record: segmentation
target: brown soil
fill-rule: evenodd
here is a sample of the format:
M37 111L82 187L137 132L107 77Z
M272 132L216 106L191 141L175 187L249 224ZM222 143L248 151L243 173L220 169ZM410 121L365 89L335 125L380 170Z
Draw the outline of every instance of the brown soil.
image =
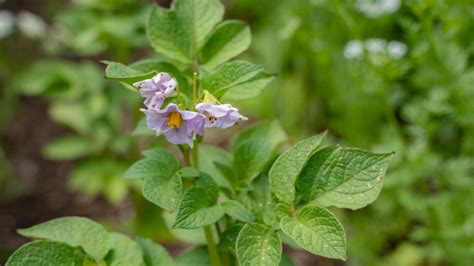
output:
M66 184L68 174L75 162L57 162L44 159L41 154L42 148L51 140L67 132L67 129L50 121L47 112L47 106L44 101L32 98L23 98L13 119L11 124L5 133L3 146L7 157L12 164L14 175L20 180L19 184L24 186L25 192L17 198L0 204L0 250L14 250L27 241L16 233L16 229L28 227L57 217L75 215L113 220L120 216L121 208L112 206L99 198L91 199L79 193L74 193L68 190Z

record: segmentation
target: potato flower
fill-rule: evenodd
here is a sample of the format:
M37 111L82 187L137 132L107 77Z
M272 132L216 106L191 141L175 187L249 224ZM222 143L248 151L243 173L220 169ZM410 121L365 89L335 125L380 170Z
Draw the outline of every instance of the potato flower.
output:
M166 73L162 72L157 74L152 78L137 82L132 85L139 88L140 88L140 93L142 97L146 98L144 104L149 108L161 108L164 101L164 99L168 97L174 93L176 89L178 84L176 80L170 75Z
M186 144L193 148L193 141L197 135L203 135L203 129L206 118L204 115L197 112L182 110L174 103L171 103L163 109L155 108L141 109L141 111L145 113L148 127L156 132L157 136L164 135L169 142L175 144Z
M200 113L206 116L207 119L205 120L204 127L209 128L213 127L222 128L227 128L233 126L237 122L241 120L247 120L247 118L243 116L239 113L237 108L234 107L229 104L218 104L204 103L200 103L196 105L196 110Z

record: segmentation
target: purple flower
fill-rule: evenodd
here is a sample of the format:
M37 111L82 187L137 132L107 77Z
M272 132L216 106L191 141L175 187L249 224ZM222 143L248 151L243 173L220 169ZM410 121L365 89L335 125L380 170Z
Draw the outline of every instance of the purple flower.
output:
M233 107L229 104L221 104L217 105L209 103L200 103L195 107L200 113L204 114L207 118L205 122L204 127L208 128L212 127L223 128L227 128L233 125L240 120L247 120L247 118L241 115L238 111L238 109Z
M140 109L146 116L147 126L151 129L156 131L157 135L163 134L170 143L177 144L188 144L192 149L195 134L203 135L203 128L206 117L199 113L190 111L180 110L176 104L171 103L163 109L154 108L150 109Z
M146 98L144 104L149 108L160 108L163 103L165 98L171 95L176 89L178 84L176 80L167 73L162 72L157 74L152 78L137 82L132 85L134 86L140 88L140 94Z

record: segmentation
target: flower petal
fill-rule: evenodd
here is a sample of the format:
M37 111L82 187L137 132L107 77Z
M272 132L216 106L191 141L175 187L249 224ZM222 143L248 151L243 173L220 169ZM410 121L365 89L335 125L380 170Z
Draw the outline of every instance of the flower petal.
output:
M233 125L240 120L247 120L247 118L238 113L238 109L233 107L229 104L224 104L216 105L208 103L201 103L196 106L196 108L200 113L205 114L207 118L205 122L204 127L210 128L211 127L223 128L227 128Z

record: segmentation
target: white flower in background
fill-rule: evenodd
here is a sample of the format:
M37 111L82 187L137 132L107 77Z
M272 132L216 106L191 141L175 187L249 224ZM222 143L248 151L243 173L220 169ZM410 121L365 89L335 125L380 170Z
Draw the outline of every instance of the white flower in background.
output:
M386 14L390 14L396 12L400 8L401 4L401 0L357 0L356 5L356 9L368 17L373 18L379 17Z
M365 47L368 53L368 57L372 64L377 65L383 65L386 63L387 59L387 41L383 39L375 38L370 38L372 39L367 39L365 42Z
M344 57L348 59L361 59L363 55L364 46L362 41L360 40L351 40L345 45L344 50Z
M344 57L348 59L362 59L365 55L374 65L380 65L382 64L391 58L397 60L402 58L406 54L408 49L407 45L399 41L393 40L389 42L383 39L379 38L370 38L364 41L358 40L352 40L347 43L344 48ZM367 51L366 55L363 51Z
M21 11L17 18L17 24L20 31L27 37L34 39L43 37L46 33L47 29L47 25L45 21L39 16L30 12L26 11Z
M370 54L373 54L384 53L386 50L387 43L386 40L378 38L370 38L365 41L365 47Z
M13 27L15 19L15 17L13 13L9 11L0 10L0 38L3 38L9 35L13 31Z
M388 55L393 58L396 59L400 59L406 54L408 49L406 44L403 43L398 41L390 41L388 44L387 49Z

